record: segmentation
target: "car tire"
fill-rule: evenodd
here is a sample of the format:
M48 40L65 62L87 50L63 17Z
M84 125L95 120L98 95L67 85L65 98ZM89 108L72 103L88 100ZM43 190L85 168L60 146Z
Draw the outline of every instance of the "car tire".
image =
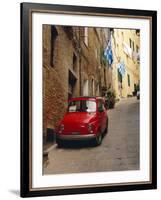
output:
M61 148L63 146L63 142L61 140L57 139L56 141L58 148Z
M99 146L102 142L102 133L98 133L94 141L94 145L97 146Z
M108 127L109 121L107 117L106 127L104 131L104 134L107 134L108 132Z

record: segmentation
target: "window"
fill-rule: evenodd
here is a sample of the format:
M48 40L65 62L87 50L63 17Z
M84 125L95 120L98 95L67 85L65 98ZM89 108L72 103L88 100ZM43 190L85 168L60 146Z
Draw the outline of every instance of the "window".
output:
M54 64L55 47L55 42L58 35L58 33L55 27L56 26L51 26L51 51L50 60L50 64L53 68Z
M136 31L136 35L139 36L140 36L140 30L138 28Z
M122 76L118 68L118 80L121 84L122 82Z
M136 47L136 52L139 53L139 48L137 44Z
M75 54L73 52L73 70L76 71L77 63L77 58Z
M138 64L140 62L140 58L139 47L137 44L136 46L137 58L136 57Z
M132 42L133 46L133 51L135 51L135 48L134 41Z
M122 38L123 42L124 40L124 32L121 32Z
M128 74L127 73L128 85L130 88L130 75Z
M132 48L132 40L130 38L129 41L130 48Z
M85 27L84 30L84 41L87 46L88 46L88 27Z

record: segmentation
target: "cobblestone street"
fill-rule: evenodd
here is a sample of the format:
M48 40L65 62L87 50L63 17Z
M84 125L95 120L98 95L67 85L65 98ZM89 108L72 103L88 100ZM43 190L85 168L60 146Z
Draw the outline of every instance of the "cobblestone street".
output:
M48 161L44 163L44 174L55 174L72 173L97 172L110 171L131 170L135 170L139 169L139 102L140 101L133 97L127 99L123 99L118 103L116 104L115 108L108 111L109 121L109 127L108 132L103 139L102 143L99 147L94 147L90 144L80 144L76 145L71 143L70 146L64 146L63 148L59 148L55 144L49 153L48 157Z

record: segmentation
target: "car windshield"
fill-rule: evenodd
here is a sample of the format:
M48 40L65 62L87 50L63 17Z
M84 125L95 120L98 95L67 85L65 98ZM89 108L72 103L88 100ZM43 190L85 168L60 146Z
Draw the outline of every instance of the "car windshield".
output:
M71 101L69 104L68 108L68 112L96 112L96 103L95 101L87 100L79 100L77 101Z

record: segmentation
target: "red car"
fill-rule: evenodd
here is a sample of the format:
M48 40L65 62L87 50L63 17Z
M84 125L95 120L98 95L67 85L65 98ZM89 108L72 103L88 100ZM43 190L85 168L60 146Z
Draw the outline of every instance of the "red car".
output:
M95 145L100 145L102 141L103 132L104 133L106 133L108 129L108 120L107 109L105 108L104 99L100 97L78 97L76 98L72 98L69 100L68 109L60 123L57 132L56 137L56 141L59 147L60 146L61 146L63 141L84 140L93 140L95 143Z

